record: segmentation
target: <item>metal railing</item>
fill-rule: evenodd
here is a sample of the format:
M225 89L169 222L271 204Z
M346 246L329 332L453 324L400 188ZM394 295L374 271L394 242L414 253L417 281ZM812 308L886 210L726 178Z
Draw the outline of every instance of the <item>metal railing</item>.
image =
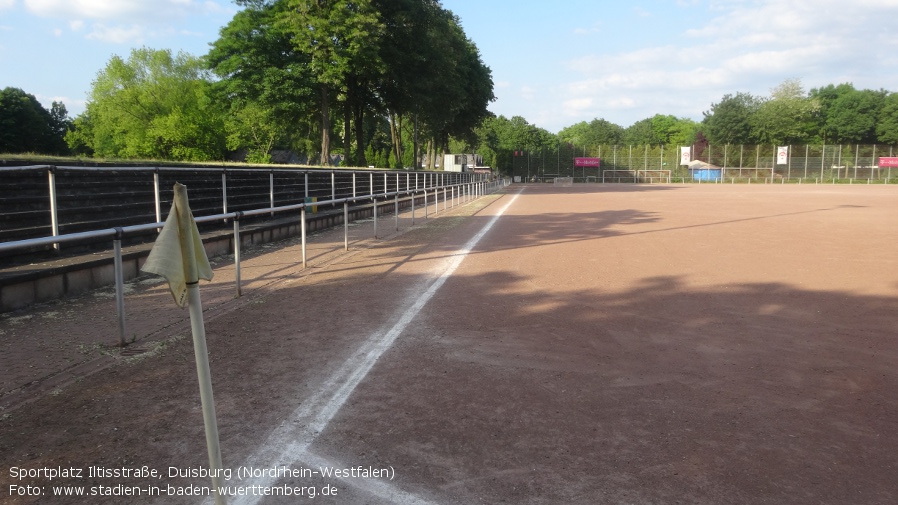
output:
M322 170L283 168L173 167L89 167L43 165L0 167L0 213L5 213L7 219L19 220L18 224L32 228L13 233L8 225L4 240L16 240L43 235L59 236L68 229L75 232L107 227L111 223L103 221L102 212L114 214L118 223L137 224L154 219L161 222L164 204L172 202L171 183L181 182L191 187L196 184L202 192L202 205L193 206L200 213L256 209L266 205L269 209L304 199L332 200L408 189L422 189L482 180L478 173ZM24 209L12 207L12 202L18 202ZM13 178L11 172L27 172Z
M243 218L254 216L271 215L299 211L301 224L301 262L304 269L307 265L306 247L307 243L307 209L316 206L343 206L344 249L349 251L349 204L370 201L373 211L374 237L378 239L378 207L391 200L394 206L395 230L399 230L399 210L401 201L410 200L412 225L415 225L415 200L423 196L424 202L424 219L428 218L430 205L428 198L432 198L435 212L440 212L440 200L442 199L444 211L477 198L496 191L508 183L504 180L488 180L484 177L472 176L470 181L459 183L376 193L311 202L305 202L281 206L273 206L245 211L225 212L219 214L195 217L197 224L226 220L233 221L235 276L235 296L241 296L241 256L240 223ZM6 242L0 242L0 253L20 250L27 251L36 247L112 238L113 244L116 307L121 346L126 345L126 324L124 292L124 274L122 254L122 241L125 236L160 230L164 225L161 214L157 212L157 222L138 225L109 228L69 234L54 234L53 236ZM373 172L370 177L373 183Z

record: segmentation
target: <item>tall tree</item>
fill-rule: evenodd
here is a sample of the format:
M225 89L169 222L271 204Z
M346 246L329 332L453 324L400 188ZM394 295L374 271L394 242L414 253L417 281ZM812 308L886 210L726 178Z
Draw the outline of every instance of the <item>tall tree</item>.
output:
M277 145L297 148L305 152L313 141L317 152L317 140L311 140L312 131L317 132L315 80L309 69L310 56L295 49L291 34L277 21L286 7L283 1L266 1L237 2L245 6L220 32L220 37L212 44L206 59L210 69L220 78L214 85L217 97L223 103L229 104L229 118L226 123L229 150L248 149L251 161L265 161L271 148Z
M285 0L287 8L282 18L283 26L291 35L297 50L310 56L309 68L319 87L321 128L321 164L330 163L331 139L331 102L335 94L342 92L352 95L361 75L369 75L380 67L379 45L383 32L380 16L370 0ZM350 101L356 98L348 95Z

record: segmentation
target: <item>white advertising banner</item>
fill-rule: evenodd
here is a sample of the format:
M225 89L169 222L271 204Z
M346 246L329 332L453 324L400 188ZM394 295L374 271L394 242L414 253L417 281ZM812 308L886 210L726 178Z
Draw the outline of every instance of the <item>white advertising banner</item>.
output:
M777 148L777 165L787 165L788 161L789 147L787 146L781 146Z
M691 160L691 145L686 147L681 147L681 165L688 165Z

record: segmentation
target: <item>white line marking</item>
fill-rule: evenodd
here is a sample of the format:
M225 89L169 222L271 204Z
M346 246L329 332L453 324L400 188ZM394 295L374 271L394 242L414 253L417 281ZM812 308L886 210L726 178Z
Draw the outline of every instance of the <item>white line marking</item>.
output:
M311 457L308 447L326 427L343 405L354 390L362 381L383 353L387 351L398 337L461 264L466 257L519 196L519 192L473 237L459 250L452 254L444 272L420 295L413 295L414 301L404 312L400 318L387 333L378 339L378 333L371 334L359 349L325 382L321 388L292 413L290 417L273 431L266 440L247 460L243 466L262 468L285 465ZM251 486L270 487L278 480L273 477L264 477L249 481L241 481L240 485L246 487ZM400 504L427 503L422 499L401 491L396 497ZM234 503L248 505L258 504L262 497L254 496L246 496L235 499ZM386 484L379 483L379 488L369 490L380 497Z

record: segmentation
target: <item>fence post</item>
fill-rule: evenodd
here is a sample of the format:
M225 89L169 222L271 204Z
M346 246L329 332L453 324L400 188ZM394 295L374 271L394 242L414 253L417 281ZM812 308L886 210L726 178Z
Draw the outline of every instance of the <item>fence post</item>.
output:
M344 250L349 251L349 240L348 236L349 222L348 216L349 212L348 211L349 205L348 201L344 201L343 207L344 223Z
M156 222L162 222L161 205L160 182L159 171L159 167L154 167L154 190L155 210Z
M397 175L397 192L394 197L394 215L395 221L396 231L399 231L399 206L398 183L398 173Z
M52 236L55 237L59 236L58 212L57 201L56 179L55 175L56 167L51 165L48 169L48 179L50 203L51 223L51 228ZM53 246L56 251L59 251L60 247L60 243L54 243Z
M223 169L222 174L222 202L223 214L228 214L227 199L227 190L226 173L226 169Z
M331 201L336 200L335 177L335 173L332 169L331 174Z
M270 200L270 208L275 208L274 183L274 174L272 169L269 174L269 178ZM273 217L275 213L272 211L270 215Z
M302 261L302 265L305 269L307 265L306 242L306 208L304 205L301 209L301 239Z
M376 198L377 197L373 198L373 212L374 234L374 239L378 238L377 217L377 202Z
M235 269L235 275L236 297L242 296L241 277L241 249L240 228L239 223L243 213L241 212L237 212L234 218L233 224L234 234L234 247Z
M121 245L123 230L121 227L116 227L114 238L114 264L115 286L116 306L120 339L120 347L124 347L126 343L125 310L124 307L124 279L122 259L122 245Z

